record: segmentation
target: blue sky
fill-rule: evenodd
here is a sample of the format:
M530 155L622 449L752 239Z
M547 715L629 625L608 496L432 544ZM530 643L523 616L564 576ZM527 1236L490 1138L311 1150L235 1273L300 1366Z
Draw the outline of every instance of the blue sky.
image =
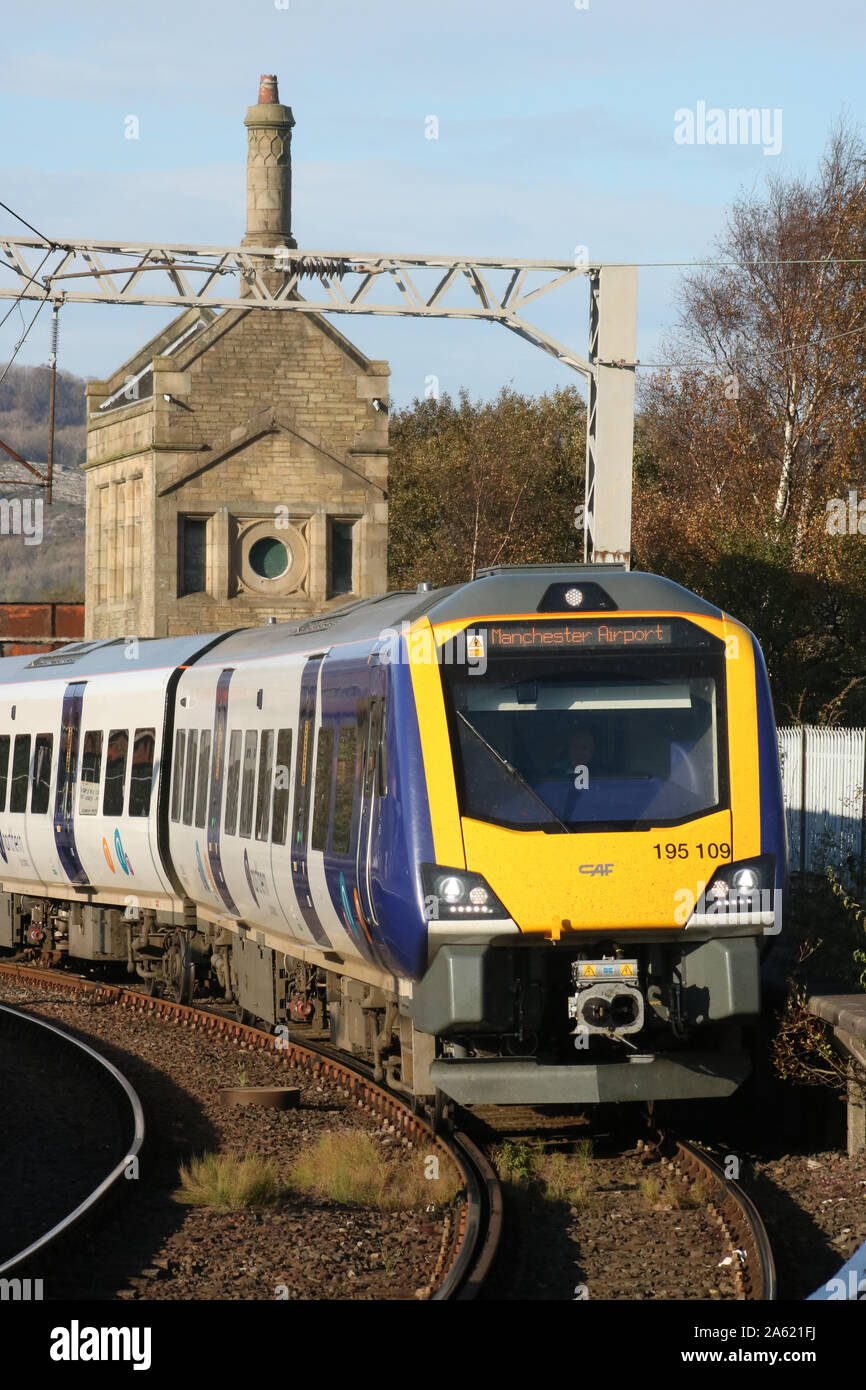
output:
M260 72L278 73L281 99L294 111L294 231L300 247L568 258L583 244L594 261L677 262L705 258L738 191L761 185L768 174L811 174L843 108L856 124L866 117L862 64L866 11L852 0L730 0L725 6L685 0L590 0L583 10L571 0L439 0L435 3L329 0L215 0L153 0L145 9L93 0L42 4L5 13L0 57L0 197L48 235L237 244L244 231L245 108L255 102ZM532 394L581 379L501 328L480 325L344 317L336 322L371 357L391 360L393 403L404 406L436 375L443 389L492 396L504 382ZM61 367L85 376L105 376L167 320L167 310L69 306L61 316ZM782 110L782 152L768 157L759 145L677 145L674 112L706 106ZM678 271L648 267L639 272L638 357L654 361L674 316ZM578 287L549 301L537 321L582 353L586 347L587 294ZM33 363L47 359L49 323L45 312L16 360ZM0 361L8 356L22 328L16 312L0 331ZM139 140L123 138L128 114L139 117ZM425 139L425 117L439 118L439 139ZM0 230L25 231L0 210Z

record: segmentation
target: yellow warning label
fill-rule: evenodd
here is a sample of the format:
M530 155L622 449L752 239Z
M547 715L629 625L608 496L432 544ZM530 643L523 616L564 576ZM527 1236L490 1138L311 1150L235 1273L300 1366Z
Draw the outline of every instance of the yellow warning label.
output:
M594 963L583 963L581 968L582 978L591 978L596 976L596 969Z
M467 654L469 658L474 659L479 658L484 656L484 645L482 637L477 634L469 634L467 641Z
M629 976L633 976L633 964L630 962L623 962L620 966L620 971L621 977Z

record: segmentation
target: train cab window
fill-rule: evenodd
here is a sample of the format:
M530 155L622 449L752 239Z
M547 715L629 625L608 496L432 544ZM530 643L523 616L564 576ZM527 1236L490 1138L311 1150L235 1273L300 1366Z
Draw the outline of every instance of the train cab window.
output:
M38 734L35 739L34 754L33 781L31 799L31 813L44 814L48 812L52 768L53 736L49 734Z
M210 770L211 730L202 730L200 735L195 816L195 825L199 828L204 828L206 823Z
M129 798L129 816L149 816L150 807L155 749L155 728L140 728L135 730L133 748Z
M197 769L198 735L198 730L188 730L187 735L187 751L184 788L182 821L186 825L192 825L193 816Z
M458 772L458 795L463 816L520 829L559 828L557 833L614 827L626 829L681 824L725 807L728 803L725 713L725 663L722 643L679 619L649 624L646 629L660 643L658 650L592 645L571 654L555 651L541 655L536 646L505 646L514 634L508 629L491 628L491 645L484 674L449 664L447 652L441 666ZM614 624L576 629L605 644L624 630ZM519 638L547 636L541 625L528 629L515 625Z
M29 785L31 741L30 735L20 735L15 737L12 765L12 781L9 812L20 813L26 811L28 789Z
M186 741L186 730L177 730L175 737L174 768L171 807L171 820L179 823L181 816L184 776Z
M243 758L243 768L238 835L244 838L249 838L252 830L257 746L258 740L258 731L250 730L245 735Z
M290 771L292 748L292 729L280 729L277 734L276 753L276 763L274 771L274 790L271 838L273 843L285 844L288 828Z
M226 801L224 824L224 829L226 834L234 835L236 826L240 780L242 736L241 731L233 730L230 735L228 765Z
M388 782L386 729L386 702L384 697L378 696L372 700L368 716L364 724L362 738L366 738L367 751L364 778L364 797L372 797L375 790L379 797L386 797Z
M332 847L335 853L346 854L349 850L351 831L356 777L357 731L353 725L345 725L340 728L338 741L333 833Z
M8 771L11 742L10 736L0 736L0 811L5 810L8 778Z
M330 802L334 741L334 728L324 726L319 729L317 754L311 840L311 849L322 850L327 849L330 814Z
M256 840L267 841L271 804L271 792L273 777L273 757L274 735L273 730L265 730L262 732L259 755L258 783L256 800L255 833Z
M106 775L103 802L103 815L113 817L123 815L125 785L129 738L128 730L112 730L109 734L106 757Z

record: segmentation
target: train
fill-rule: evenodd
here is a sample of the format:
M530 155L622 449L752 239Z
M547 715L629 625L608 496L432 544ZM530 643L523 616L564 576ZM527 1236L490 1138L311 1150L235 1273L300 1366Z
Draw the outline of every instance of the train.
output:
M760 960L781 924L787 848L777 742L766 670L758 642L746 626L669 579L608 565L492 566L466 582L351 601L309 618L205 635L84 641L0 662L0 948L127 970L143 989L184 1003L198 980L241 1017L283 1034L306 1030L367 1061L378 1079L422 1104L551 1104L672 1100L731 1095L749 1074L752 1033L760 1013Z

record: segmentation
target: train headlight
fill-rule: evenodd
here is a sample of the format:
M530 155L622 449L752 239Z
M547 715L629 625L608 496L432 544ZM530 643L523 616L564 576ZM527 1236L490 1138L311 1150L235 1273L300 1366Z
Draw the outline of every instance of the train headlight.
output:
M753 867L736 869L731 876L731 882L734 888L740 892L749 893L760 889L762 885L760 873Z
M739 926L774 926L777 931L781 920L781 894L775 891L775 855L765 854L753 858L719 866L696 906L695 915L699 925L717 924L722 928L726 922Z
M445 868L430 864L422 864L421 869L425 898L425 914L428 920L465 921L478 921L487 918L508 918L510 915L481 875L463 870Z
M438 895L449 905L458 904L463 897L465 892L465 886L457 876L440 877L437 885Z

